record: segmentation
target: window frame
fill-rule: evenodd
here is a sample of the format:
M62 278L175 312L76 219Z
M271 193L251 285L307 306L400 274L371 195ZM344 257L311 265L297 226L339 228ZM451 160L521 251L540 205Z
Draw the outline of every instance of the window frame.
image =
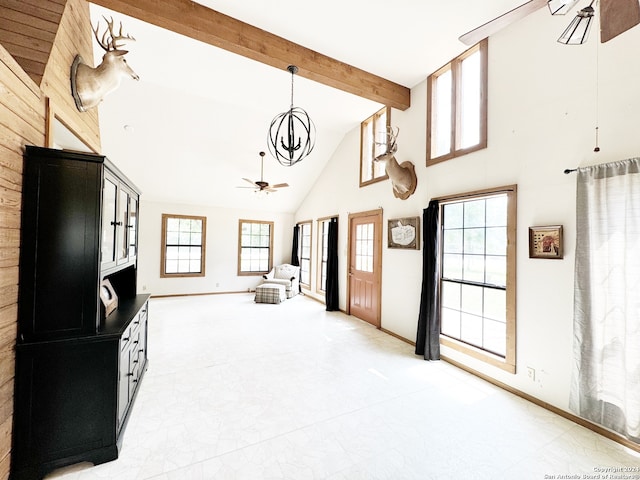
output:
M442 315L442 288L443 238L444 224L442 214L444 205L458 202L471 201L503 193L507 195L507 244L506 287L505 292L506 296L505 315L506 321L505 344L505 353L504 357L440 333L440 344L511 373L516 374L516 247L517 225L517 184L481 190L438 198L440 210L438 232L438 281L437 290L440 319Z
M308 220L306 221L298 222L298 226L300 227L299 231L298 254L300 266L300 284L309 289L311 288L312 269L313 247L313 231L312 220ZM302 253L304 245L303 240L305 236L304 231L304 226L308 226L309 230L308 240L309 244L309 257L305 258ZM308 283L303 281L303 260L307 260L309 265L308 278Z
M427 130L426 167L476 151L487 148L488 74L488 39L484 39L430 75L427 79ZM479 132L480 138L477 144L464 148L458 148L458 144L461 134L461 107L459 101L461 85L460 72L462 62L476 52L480 52L480 91ZM452 71L451 112L451 139L449 152L432 158L432 133L435 122L434 118L437 113L433 107L436 93L435 80L448 70Z
M321 295L326 296L326 274L323 281L323 266L326 272L326 265L328 262L328 227L333 218L338 219L338 215L329 216L317 219L317 240L318 250L317 259L316 292ZM327 249L325 249L325 244L324 240L326 236L327 240Z
M161 253L160 276L162 278L200 277L205 277L206 275L205 269L206 261L206 217L204 216L185 215L175 214L167 214L162 213ZM183 273L185 272L167 273L166 269L167 233L167 224L169 219L183 219L198 220L202 221L202 232L200 248L201 248L200 265L200 272Z
M389 178L385 170L383 175L375 176L375 173L373 173L372 178L363 180L363 174L365 170L364 166L365 162L371 162L371 173L375 171L375 162L373 161L375 149L376 120L385 115L386 119L384 131L387 132L391 125L391 108L386 106L385 106L366 119L361 123L360 136L360 161L359 186L362 187L386 180ZM365 145L365 141L364 137L368 124L373 122L373 143ZM371 157L365 158L365 152L370 152Z
M238 224L238 238L237 261L237 276L257 276L269 273L273 267L273 259L274 225L273 221L256 220L244 219L239 219ZM242 230L243 224L258 224L262 225L267 224L269 225L269 247L253 247L251 246L243 247L242 242ZM268 269L264 271L242 271L242 248L268 248Z

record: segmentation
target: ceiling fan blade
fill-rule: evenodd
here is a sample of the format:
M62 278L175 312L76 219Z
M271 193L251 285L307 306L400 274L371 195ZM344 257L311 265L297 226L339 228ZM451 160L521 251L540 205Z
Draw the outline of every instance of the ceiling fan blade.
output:
M564 15L570 11L579 0L548 0L548 4L551 15Z
M470 31L459 37L459 40L466 45L471 46L475 44L515 22L538 10L546 5L548 0L531 0L523 4Z
M600 0L600 14L601 36L601 42L604 43L612 39L640 23L640 4L638 0Z
M270 188L276 188L274 189L286 187L290 186L286 183L279 183L281 184L276 184L271 186Z
M255 187L258 187L258 185L253 181L246 178L241 178L244 180L249 183Z

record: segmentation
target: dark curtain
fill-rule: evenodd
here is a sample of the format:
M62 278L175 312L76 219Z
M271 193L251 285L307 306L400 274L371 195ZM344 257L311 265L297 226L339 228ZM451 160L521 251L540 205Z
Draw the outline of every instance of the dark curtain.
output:
M329 223L328 236L327 265L326 292L325 299L327 311L335 311L339 310L338 266L338 225L337 218L332 218Z
M295 225L293 229L292 249L291 258L291 265L296 266L300 266L300 263L298 255L299 245L299 232L300 228L299 225Z
M291 265L300 266L300 262L298 254L299 249L300 225L295 225L293 229L292 249L291 258ZM302 286L300 282L301 272L299 270L299 290L298 294L302 292Z
M440 331L440 315L438 303L438 274L437 270L438 246L439 205L437 200L432 200L427 208L423 210L423 276L421 297L418 322L415 354L424 356L425 360L440 360L440 353L439 337Z

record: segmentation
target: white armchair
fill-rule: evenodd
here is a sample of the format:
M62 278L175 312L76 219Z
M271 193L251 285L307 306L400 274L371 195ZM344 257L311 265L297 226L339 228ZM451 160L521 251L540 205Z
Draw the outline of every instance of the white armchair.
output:
M274 284L285 285L286 298L291 298L299 293L299 283L300 267L288 264L283 264L274 267L269 273L263 276L263 284L269 283Z

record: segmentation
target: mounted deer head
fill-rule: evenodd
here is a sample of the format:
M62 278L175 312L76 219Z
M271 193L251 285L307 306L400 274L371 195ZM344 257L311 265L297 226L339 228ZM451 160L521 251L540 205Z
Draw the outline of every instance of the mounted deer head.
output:
M406 161L399 165L394 156L397 151L397 137L399 132L399 128L394 132L392 128L388 127L386 133L386 142L374 142L378 145L386 146L386 151L382 154L374 158L374 162L385 162L385 170L392 182L393 192L395 197L404 200L414 193L417 185L417 178L415 172L415 168L412 162Z
M105 52L101 64L94 68L87 65L79 55L76 56L71 68L71 90L78 110L85 111L98 105L106 95L118 87L123 76L138 80L138 75L129 67L124 56L129 52L119 48L123 45L118 42L135 41L130 35L123 35L121 22L118 35L113 32L114 22L105 18L107 28L100 38L98 33L99 23L93 31L96 39Z

